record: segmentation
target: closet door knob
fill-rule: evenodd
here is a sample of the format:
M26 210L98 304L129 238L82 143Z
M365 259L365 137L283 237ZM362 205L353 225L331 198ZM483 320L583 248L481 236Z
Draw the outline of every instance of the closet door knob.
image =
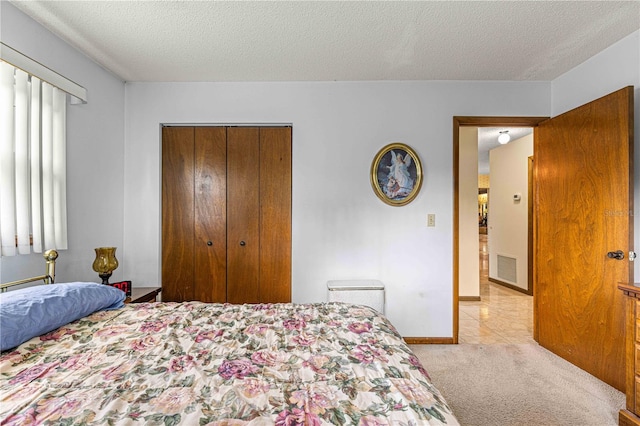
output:
M240 246L245 246L246 244L246 242L244 241L240 241Z
M211 242L210 240L206 242L207 246L212 246L213 242L212 244L212 240Z

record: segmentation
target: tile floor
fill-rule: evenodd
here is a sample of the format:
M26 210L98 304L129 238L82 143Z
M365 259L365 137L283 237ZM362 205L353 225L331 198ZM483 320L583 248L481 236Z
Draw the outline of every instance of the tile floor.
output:
M487 235L480 234L480 291L481 301L475 302L463 301L459 302L459 343L476 344L521 343L535 343L532 336L533 324L533 297L488 281L488 260Z

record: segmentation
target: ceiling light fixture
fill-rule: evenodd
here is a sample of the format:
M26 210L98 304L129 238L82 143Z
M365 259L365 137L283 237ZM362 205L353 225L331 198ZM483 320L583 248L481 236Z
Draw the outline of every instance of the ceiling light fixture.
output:
M501 144L505 144L509 142L511 138L508 130L498 132L501 134L498 137L498 142Z

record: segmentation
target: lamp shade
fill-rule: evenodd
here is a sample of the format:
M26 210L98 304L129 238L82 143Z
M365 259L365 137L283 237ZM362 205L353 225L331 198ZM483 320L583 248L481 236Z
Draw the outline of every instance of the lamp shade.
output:
M102 278L104 284L108 284L108 279L111 275L114 270L119 266L118 261L115 256L116 247L100 247L95 249L96 257L94 261L92 266L94 271Z

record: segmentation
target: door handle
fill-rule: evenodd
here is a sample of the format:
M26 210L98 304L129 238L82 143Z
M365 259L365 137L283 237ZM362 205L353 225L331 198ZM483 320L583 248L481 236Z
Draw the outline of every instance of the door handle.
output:
M212 240L211 242L210 240L206 242L207 246L212 246L213 245Z
M618 250L614 252L608 252L606 257L618 260L623 260L624 258L624 252L620 250Z
M240 241L240 246L245 246L246 244L246 242L244 241Z

